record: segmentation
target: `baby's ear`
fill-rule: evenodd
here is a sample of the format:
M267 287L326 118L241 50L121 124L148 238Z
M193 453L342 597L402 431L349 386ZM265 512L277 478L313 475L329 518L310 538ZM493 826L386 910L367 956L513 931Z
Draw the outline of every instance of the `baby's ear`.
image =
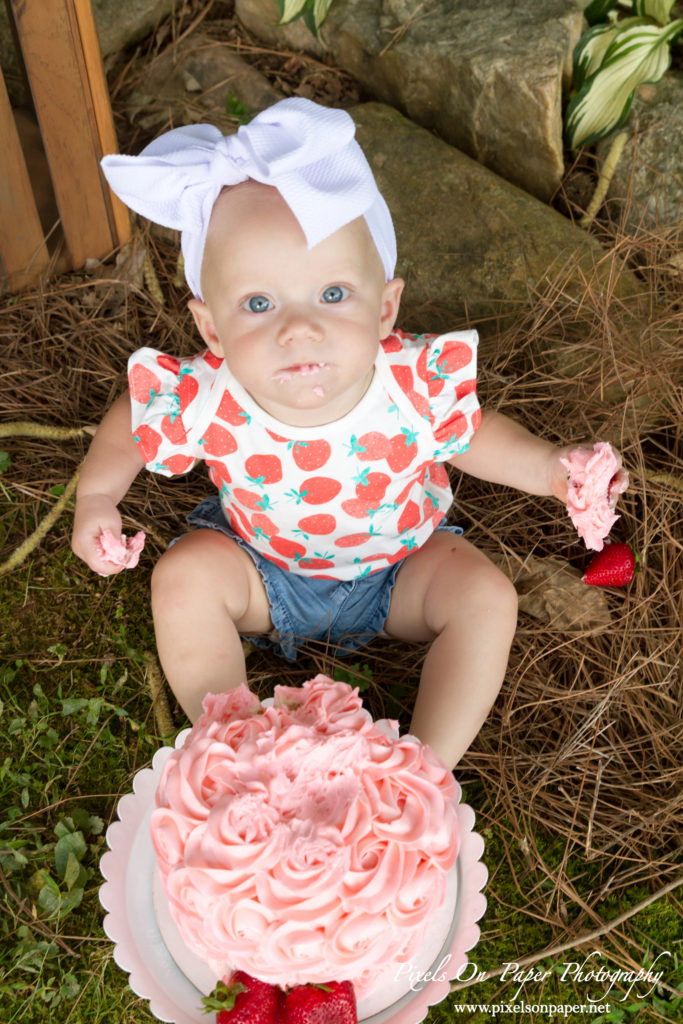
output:
M382 297L380 320L380 339L385 338L390 333L394 326L398 315L400 304L401 295L404 287L404 281L399 278L395 278L385 284Z
M213 319L209 309L205 302L199 299L194 298L188 301L188 307L192 315L198 330L204 341L213 354L222 358L223 355Z

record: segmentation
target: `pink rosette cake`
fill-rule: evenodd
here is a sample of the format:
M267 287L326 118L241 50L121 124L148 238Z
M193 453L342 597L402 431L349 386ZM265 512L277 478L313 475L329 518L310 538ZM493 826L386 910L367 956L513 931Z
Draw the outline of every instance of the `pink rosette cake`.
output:
M408 736L398 738L397 722L373 722L354 689L319 675L299 688L276 687L273 705L267 708L245 687L204 700L204 712L180 748L168 758L161 775L150 826L160 877L170 913L186 946L219 977L237 968L266 981L285 986L330 980L352 980L360 1001L396 965L414 962L421 952L428 924L437 917L452 922L456 886L453 873L459 842L457 811L459 791L452 774L427 746Z
M568 474L567 510L576 529L588 549L599 551L604 547L604 540L619 517L614 511L618 497L627 489L629 481L628 472L622 468L621 458L607 442L597 442L592 449L578 448L570 452L568 457L561 460Z

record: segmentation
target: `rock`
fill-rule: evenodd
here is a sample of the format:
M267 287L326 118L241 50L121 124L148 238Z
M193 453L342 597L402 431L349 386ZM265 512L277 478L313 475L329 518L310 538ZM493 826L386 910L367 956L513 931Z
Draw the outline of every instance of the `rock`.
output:
M177 0L126 0L125 4L117 0L92 0L93 11L103 58L117 53L146 36L173 12ZM31 106L31 100L16 53L13 35L5 3L0 5L0 62L12 104L16 106Z
M279 25L279 13L275 0L235 0L235 12L239 20L256 38L273 46L283 46L296 51L301 51L321 57L326 51L322 44L308 28L303 20L299 19L284 25Z
M156 60L150 64L143 63L136 80L138 88L127 97L126 108L130 119L146 129L168 127L208 120L226 133L233 129L239 116L248 118L282 97L258 71L227 47L196 31L176 48L169 48Z
M626 230L634 232L643 226L673 233L673 240L683 237L683 104L683 71L668 73L659 83L641 87L635 97L631 115L625 129L629 134L610 185L608 193L613 214L623 216ZM614 135L597 145L598 159L606 160Z
M481 0L475 5L468 0L427 0L419 6L405 0L335 0L320 33L333 60L356 78L376 98L399 108L417 123L435 130L440 136L503 177L543 200L548 200L560 184L563 170L561 91L570 82L572 53L582 29L583 0L540 0L532 4L521 4L516 0ZM259 38L284 41L283 30L272 28L278 16L275 0L236 0L237 15ZM300 45L314 38L307 29Z
M350 109L357 126L357 137L368 158L394 218L398 242L398 274L406 280L404 307L429 330L429 319L442 321L432 328L454 327L454 319L470 322L528 308L530 289L541 288L567 265L566 294L583 296L587 281L609 272L600 243L549 207L503 179L387 106L371 102Z
M117 0L92 0L94 16L103 57L115 54L142 39L157 28L164 20L172 14L177 5L177 0L125 0L125 4Z
M564 629L575 629L598 626L606 627L612 622L605 592L598 588L586 586L581 580L581 574L563 559L554 557L540 558L530 555L524 559L523 564L512 572L513 581L518 594L520 611L546 623L553 628ZM489 558L509 575L511 568L505 555L489 551Z

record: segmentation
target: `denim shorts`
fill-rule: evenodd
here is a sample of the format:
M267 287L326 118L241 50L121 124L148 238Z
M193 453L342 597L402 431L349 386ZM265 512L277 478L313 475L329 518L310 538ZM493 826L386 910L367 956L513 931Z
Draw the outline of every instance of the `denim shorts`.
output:
M392 591L397 573L405 559L361 578L341 581L304 576L285 570L257 551L229 526L225 518L218 495L205 498L186 518L194 527L214 529L237 542L251 557L261 575L269 602L273 628L270 634L244 637L256 646L268 648L288 660L295 662L299 648L309 640L335 646L335 654L344 656L365 645L381 633L388 614ZM436 529L459 534L463 532L460 527L443 524Z

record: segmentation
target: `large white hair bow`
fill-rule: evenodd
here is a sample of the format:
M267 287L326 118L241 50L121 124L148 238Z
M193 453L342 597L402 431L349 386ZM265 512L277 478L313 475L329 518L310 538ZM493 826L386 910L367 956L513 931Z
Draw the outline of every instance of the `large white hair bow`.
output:
M134 211L161 225L180 230L186 277L194 296L201 298L200 272L207 231L213 206L222 188L251 179L277 188L299 222L310 248L355 218L364 216L385 269L386 281L393 277L396 258L396 242L390 212L379 191L366 158L354 137L356 127L346 111L325 108L303 97L280 101L225 138L215 126L202 124L172 129L148 145L139 156L112 155L102 158L103 171L113 191Z

